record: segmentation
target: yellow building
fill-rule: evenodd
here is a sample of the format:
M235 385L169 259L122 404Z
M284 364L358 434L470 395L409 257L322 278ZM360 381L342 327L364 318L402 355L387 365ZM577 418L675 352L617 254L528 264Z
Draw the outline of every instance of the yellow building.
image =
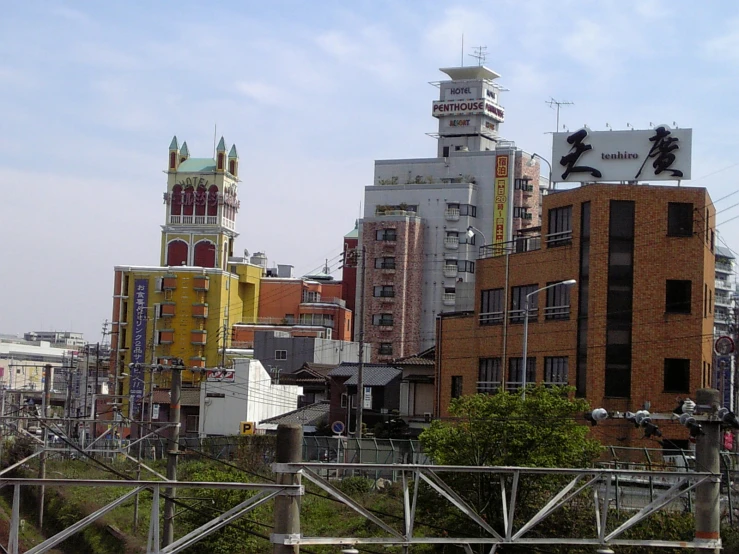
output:
M219 366L230 335L231 323L256 320L262 268L232 256L234 239L239 235L235 232L235 217L238 211L238 155L234 145L228 154L222 137L214 158L190 158L186 142L180 148L176 136L169 148L167 190L164 194L166 212L161 239L161 266L116 266L114 282L112 351L118 363L118 372L125 374L118 394L138 401L147 390L150 372L137 368L129 371L129 364L166 365L179 358L189 370L183 372L183 384L198 385L201 368ZM155 378L157 385L167 386L167 372ZM124 413L129 413L124 401Z

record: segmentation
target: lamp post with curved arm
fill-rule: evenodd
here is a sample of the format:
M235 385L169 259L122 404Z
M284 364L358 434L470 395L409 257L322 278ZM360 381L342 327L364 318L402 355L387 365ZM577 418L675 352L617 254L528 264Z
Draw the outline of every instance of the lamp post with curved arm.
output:
M524 336L523 341L522 380L522 397L525 401L526 394L527 376L528 333L528 325L529 313L530 297L539 293L540 292L559 285L571 286L577 283L575 279L569 279L550 284L544 287L538 289L526 295L524 306Z
M554 188L552 181L552 175L553 171L551 163L547 160L538 154L534 152L531 156L532 161L537 158L541 160L546 163L549 169L548 182L548 189L551 190Z

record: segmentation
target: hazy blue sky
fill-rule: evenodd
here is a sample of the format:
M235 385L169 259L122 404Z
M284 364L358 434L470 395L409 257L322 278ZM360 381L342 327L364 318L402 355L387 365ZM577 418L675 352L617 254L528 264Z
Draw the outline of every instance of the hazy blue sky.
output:
M113 265L158 265L167 149L173 134L186 141L194 158L212 155L214 124L242 156L237 250L265 251L272 262L294 264L301 275L340 253L343 235L353 228L365 185L372 183L373 159L434 156L435 142L424 134L437 129L429 110L439 91L427 83L443 78L437 68L460 64L462 32L467 55L476 44L488 46L487 65L501 74L507 119L500 132L526 151L548 152L556 115L544 102L550 97L575 103L562 110L561 121L572 130L586 123L594 130L665 123L693 128L693 184L707 186L715 201L737 189L737 102L739 83L739 5L734 2L656 1L424 1L180 2L8 2L0 23L0 332L20 333L34 329L74 329L97 341L103 320L111 317ZM717 202L719 224L739 214L739 195ZM718 226L725 241L739 251L739 219Z

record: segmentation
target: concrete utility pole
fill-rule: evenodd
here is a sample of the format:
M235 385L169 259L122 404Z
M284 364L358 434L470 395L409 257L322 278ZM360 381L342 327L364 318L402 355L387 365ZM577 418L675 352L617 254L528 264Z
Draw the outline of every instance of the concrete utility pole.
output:
M48 443L48 429L47 425L48 411L50 404L51 379L52 367L50 364L46 364L44 370L44 393L42 399L42 410L43 446L43 450L39 457L39 479L46 479L46 450ZM44 505L45 497L45 488L42 484L39 489L38 506L38 524L39 530L43 528Z
M299 554L299 545L284 545L277 542L291 535L297 538L300 534L300 495L280 495L275 498L274 515L273 554ZM276 464L296 463L300 462L302 458L303 428L298 424L279 424L277 429L276 452ZM301 485L300 475L296 473L278 473L276 475L276 483L286 485Z
M177 468L178 446L180 430L180 413L181 389L183 364L181 360L176 360L172 367L172 377L170 407L170 421L173 425L170 431L170 437L168 444L167 479L171 481L177 481ZM176 489L171 487L167 489L164 511L164 523L163 546L167 546L174 542L174 526Z
M696 540L720 540L720 496L721 474L720 463L721 427L719 421L710 421L702 423L703 433L696 438L696 470L710 472L716 476L710 481L704 482L696 487L696 506L695 521L696 529L695 536ZM701 407L709 407L714 414L721 404L721 393L715 389L699 389L696 394L696 404ZM699 549L702 552L719 554L720 548Z
M359 358L358 363L356 423L355 424L356 428L355 435L357 439L362 439L362 433L364 394L364 382L363 378L364 368L364 348L365 294L365 280L366 249L363 245L360 254L360 274L361 278L360 287L360 311L361 315L359 323ZM347 394L347 400L350 406L350 398ZM347 427L347 436L350 430Z

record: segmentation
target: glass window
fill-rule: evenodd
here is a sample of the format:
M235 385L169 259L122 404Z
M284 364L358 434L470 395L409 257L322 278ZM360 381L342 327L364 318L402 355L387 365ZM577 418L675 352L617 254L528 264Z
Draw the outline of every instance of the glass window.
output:
M395 269L395 257L380 257L375 259L375 269Z
M509 358L509 365L508 386L509 390L515 390L521 387L523 383L523 358ZM535 383L535 369L536 359L533 357L527 357L526 378L527 385Z
M393 326L393 314L389 313L382 313L380 314L373 314L373 325L380 326Z
M395 297L394 289L394 285L382 285L374 287L374 297Z
M462 376L451 376L451 398L458 398L462 396L463 392L463 380Z
M287 351L285 350L276 350L275 353L275 360L286 360L287 358Z
M376 232L376 240L381 241L397 241L397 233L396 229L392 228L386 229L378 229Z
M668 313L683 313L687 314L691 313L691 296L692 282L688 280L666 280L666 304L665 311ZM710 299L709 304L710 307Z
M551 385L568 385L568 357L545 357L544 378L544 383Z
M688 203L669 202L668 205L668 236L684 237L693 235L693 203Z
M664 392L675 393L686 393L690 392L690 359L682 359L666 358L664 361Z
M547 246L552 247L570 244L572 239L572 206L568 206L548 210L548 223Z
M481 325L486 325L499 324L503 322L504 313L503 300L503 288L496 289L481 290L481 301L480 306L479 321Z
M511 292L510 323L524 323L526 296L537 290L538 285L532 284L522 286L512 287ZM529 321L538 319L538 294L532 294L529 298L528 316Z
M502 378L502 363L501 358L480 358L479 363L479 368L477 388L477 393L493 393L497 391L500 386Z
M392 343L386 342L382 343L380 343L378 351L379 355L392 355L393 351L393 347Z
M570 291L571 287L563 284L558 284L546 290L546 306L544 311L546 320L554 320L569 319L570 315Z
M474 273L475 269L475 262L471 261L463 260L456 260L456 264L459 272ZM448 265L454 265L454 261L452 263Z

